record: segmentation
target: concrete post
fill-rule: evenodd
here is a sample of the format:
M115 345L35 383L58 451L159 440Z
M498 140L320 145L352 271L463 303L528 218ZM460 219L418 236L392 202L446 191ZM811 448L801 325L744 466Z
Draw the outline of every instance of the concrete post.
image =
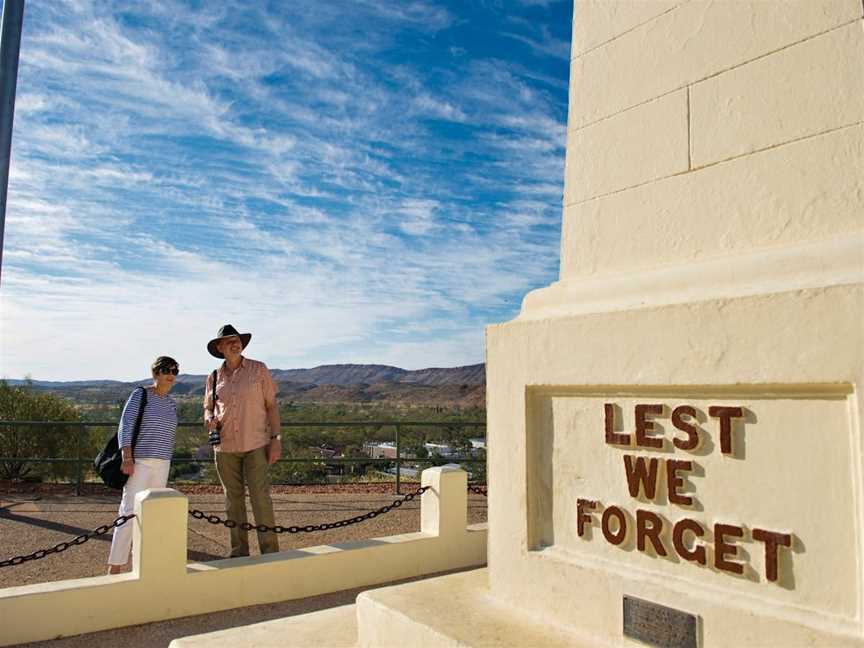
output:
M464 534L467 526L467 473L459 467L436 467L422 471L421 485L430 487L421 497L421 532L441 536L452 536Z
M176 490L165 488L157 488L144 491L136 495L135 510L133 552L133 570L143 582L153 579L182 578L186 572L188 499Z

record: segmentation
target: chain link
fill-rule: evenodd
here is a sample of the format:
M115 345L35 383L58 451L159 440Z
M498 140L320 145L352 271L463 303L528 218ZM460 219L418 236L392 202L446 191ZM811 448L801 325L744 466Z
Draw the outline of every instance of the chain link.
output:
M355 517L318 525L292 526L286 527L279 525L272 527L263 524L253 525L247 522L240 523L229 519L225 520L214 514L208 514L196 509L189 509L189 515L195 519L204 520L212 524L220 524L228 528L238 527L247 531L255 530L263 532L286 533L292 534L313 532L341 528L366 521L387 513L423 494L430 486L424 486L380 508ZM74 546L80 546L95 537L103 535L135 518L135 514L118 516L111 524L102 525L90 532L77 536L71 540L61 542L50 548L38 550L32 553L0 561L0 568L19 565L23 563L41 559L54 554L61 553ZM487 496L487 489L469 484L467 488L471 492Z
M218 515L208 514L196 509L190 509L189 513L193 518L206 521L212 524L220 524L229 528L239 527L247 531L255 530L263 532L273 532L278 534L287 533L291 534L316 532L339 528L363 522L387 513L393 509L401 507L404 503L412 500L429 489L429 486L423 486L388 505L361 515L333 522L316 525L294 526L285 527L278 525L271 527L262 524L254 525L247 522L239 523L231 519L223 520Z
M79 546L85 543L92 538L103 535L115 528L118 528L130 520L135 518L135 514L118 516L111 524L103 525L90 532L78 536L71 540L61 542L48 549L40 549L30 554L18 556L8 559L0 561L0 568L19 565L25 562L42 559L49 555L61 553L73 546Z

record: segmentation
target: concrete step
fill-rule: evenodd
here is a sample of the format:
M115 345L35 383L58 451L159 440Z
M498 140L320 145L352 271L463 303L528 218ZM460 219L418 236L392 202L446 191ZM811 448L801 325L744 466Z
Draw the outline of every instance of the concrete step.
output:
M277 646L285 648L355 648L357 644L356 605L346 605L316 612L279 619L208 633L176 639L170 643L169 648L253 648Z
M289 648L487 648L577 648L591 645L567 630L527 616L511 607L500 604L489 596L487 569L480 569L461 573L363 592L358 596L357 603L306 614L177 639L171 642L170 648L234 648L279 646Z
M363 592L357 597L358 641L361 648L401 648L480 647L513 648L571 648L590 645L567 630L521 614L518 610L495 601L489 594L487 568Z

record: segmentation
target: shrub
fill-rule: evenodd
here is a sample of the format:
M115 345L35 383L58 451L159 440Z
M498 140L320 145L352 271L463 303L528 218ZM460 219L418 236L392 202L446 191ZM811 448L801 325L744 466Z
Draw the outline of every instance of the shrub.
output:
M40 393L32 389L29 384L13 388L5 381L0 381L0 421L68 421L74 424L70 426L0 425L0 456L7 458L0 462L0 476L7 479L19 480L23 479L36 480L46 476L53 478L68 478L74 475L76 470L74 463L37 464L15 459L20 458L75 458L78 442L79 428L73 423L80 420L77 408L66 400L49 393ZM94 456L97 451L93 439L86 435L80 442L83 457Z

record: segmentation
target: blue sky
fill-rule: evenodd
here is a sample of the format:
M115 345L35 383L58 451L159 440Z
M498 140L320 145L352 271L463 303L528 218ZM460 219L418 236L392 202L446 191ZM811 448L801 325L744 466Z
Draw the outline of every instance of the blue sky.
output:
M176 356L185 372L204 373L215 365L204 346L224 322L254 334L247 354L279 369L334 363L384 363L409 368L470 364L484 361L484 325L514 318L525 292L557 280L563 177L571 7L570 0L295 0L276 2L85 1L29 0L25 11L0 296L0 377L45 379L138 378L159 353Z

